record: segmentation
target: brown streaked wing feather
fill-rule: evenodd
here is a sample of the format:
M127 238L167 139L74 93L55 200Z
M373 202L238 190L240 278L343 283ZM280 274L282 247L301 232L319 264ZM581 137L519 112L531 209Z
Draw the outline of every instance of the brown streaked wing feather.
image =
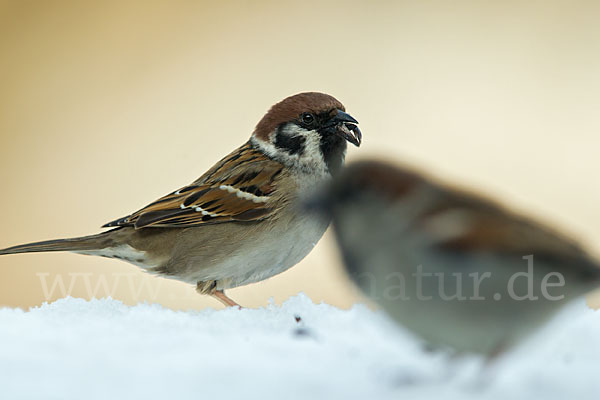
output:
M469 253L486 252L509 255L522 256L533 254L535 258L549 260L579 269L582 274L595 276L600 279L600 271L587 252L577 243L573 240L547 226L505 209L499 205L481 198L466 194L465 197L457 194L447 196L440 202L440 206L431 210L420 218L421 226L427 234L431 236L434 247L446 251L458 253ZM464 213L465 231L453 237L442 237L444 229L428 224L435 218L451 212Z
M264 219L274 212L272 199L275 189L275 181L283 169L282 165L270 159L247 143L220 161L192 184L159 199L133 214L106 224L105 227L115 226L154 227L186 227L233 221L250 221Z

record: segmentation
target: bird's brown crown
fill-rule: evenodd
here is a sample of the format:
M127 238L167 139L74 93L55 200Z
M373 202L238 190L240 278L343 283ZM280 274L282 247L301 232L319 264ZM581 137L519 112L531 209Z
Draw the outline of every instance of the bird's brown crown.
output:
M258 123L254 131L254 136L267 142L269 134L275 130L279 125L299 118L302 113L307 112L318 114L335 110L345 111L344 107L338 100L331 96L323 93L315 92L304 92L288 97L272 106L265 116Z

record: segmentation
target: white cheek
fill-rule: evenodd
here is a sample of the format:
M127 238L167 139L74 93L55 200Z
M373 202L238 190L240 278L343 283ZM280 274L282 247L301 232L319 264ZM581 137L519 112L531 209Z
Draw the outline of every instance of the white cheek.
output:
M315 171L321 171L324 175L328 170L320 146L320 135L315 131L309 131L301 130L300 135L305 137L305 149L303 153L298 156L298 161L301 165L306 166Z
M308 131L295 125L289 125L283 132L291 137L301 136L305 138L304 148L301 154L291 154L279 148L274 145L276 132L272 132L269 136L268 142L251 137L251 141L258 147L268 156L280 161L290 167L298 169L305 173L326 177L330 175L322 153L320 147L320 134L314 130Z

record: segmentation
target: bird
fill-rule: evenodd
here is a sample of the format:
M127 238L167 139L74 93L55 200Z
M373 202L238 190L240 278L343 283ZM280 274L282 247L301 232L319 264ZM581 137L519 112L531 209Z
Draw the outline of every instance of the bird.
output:
M408 166L368 158L348 165L330 184L314 194L304 203L307 210L331 218L335 238L342 257L344 268L353 283L397 322L422 340L427 349L444 349L454 355L479 354L487 360L493 360L516 346L547 321L567 303L600 286L600 265L581 244L561 232L473 191L432 178Z
M63 251L118 259L137 265L147 272L196 285L196 292L214 297L226 306L240 306L225 294L225 290L260 281L287 270L303 259L312 249L327 229L329 220L308 215L298 206L300 199L314 187L328 181L342 169L347 149L347 141L359 148L363 137L357 122L337 99L327 94L316 92L305 92L290 96L272 106L258 123L247 142L223 158L192 183L166 195L133 213L105 224L102 228L113 228L98 234L18 245L0 250L0 255L23 253Z

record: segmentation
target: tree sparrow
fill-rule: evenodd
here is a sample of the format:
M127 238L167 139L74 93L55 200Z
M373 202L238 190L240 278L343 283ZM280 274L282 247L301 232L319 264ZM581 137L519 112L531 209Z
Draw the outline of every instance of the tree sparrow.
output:
M333 97L322 93L308 92L289 97L274 105L259 122L248 142L221 160L194 182L155 201L139 211L103 225L114 229L96 235L31 243L0 250L0 255L31 252L62 251L120 259L162 276L195 284L199 293L211 295L228 306L238 305L224 294L224 290L263 280L286 270L304 258L321 238L329 223L328 218L314 218L297 209L297 200L309 189L335 175L343 164L348 141L358 147L362 141L356 120L346 113L343 105Z
M347 166L333 183L306 203L332 218L335 234L347 271L354 282L396 320L434 346L447 346L459 352L477 352L491 358L518 341L549 318L567 302L600 286L600 266L577 243L539 223L512 212L489 200L442 184L409 170L374 161L364 161Z

